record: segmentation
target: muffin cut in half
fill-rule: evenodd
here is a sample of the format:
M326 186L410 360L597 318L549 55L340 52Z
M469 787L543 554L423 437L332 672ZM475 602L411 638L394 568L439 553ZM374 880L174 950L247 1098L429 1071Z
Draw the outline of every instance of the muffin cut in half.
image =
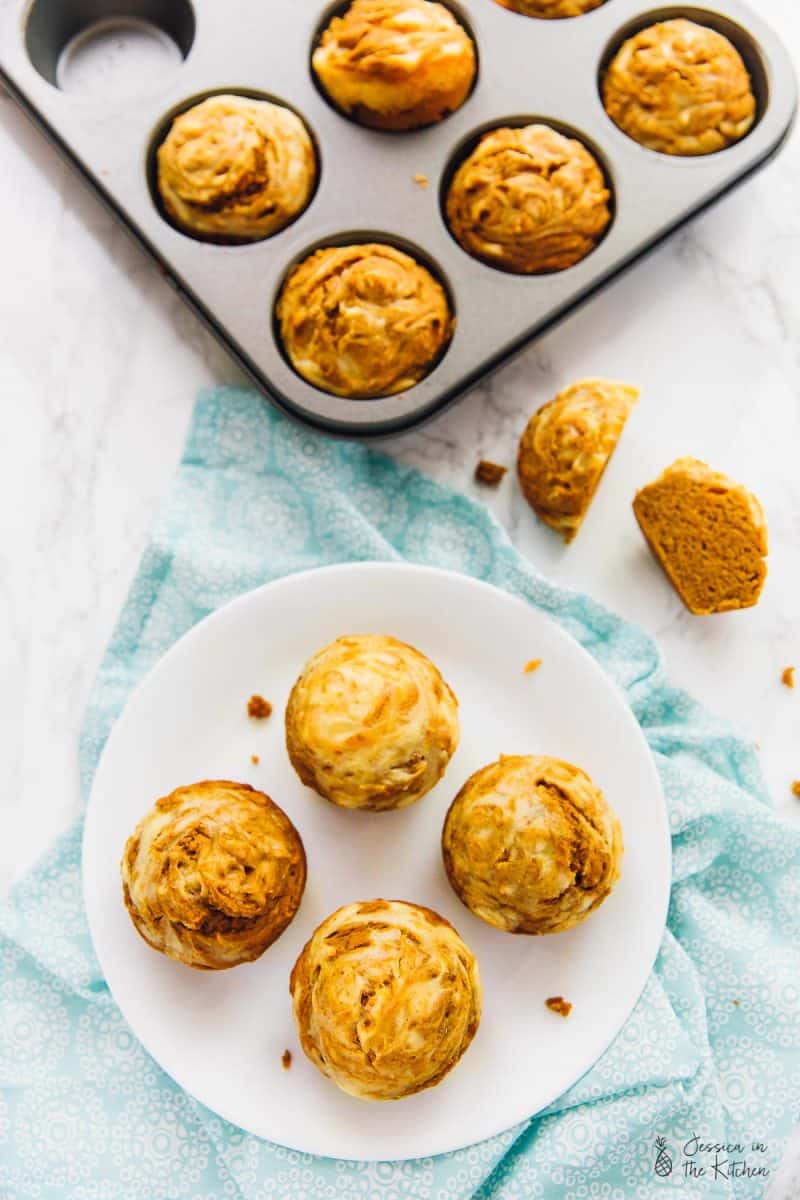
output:
M323 921L304 948L291 972L290 991L301 1045L308 1058L345 1093L367 1100L396 1100L434 1086L458 1063L478 1029L483 994L476 960L451 924L432 910L409 902L378 900L348 904Z
M537 515L569 543L577 534L630 413L638 398L638 390L623 383L601 379L585 379L568 387L534 413L520 439L517 464L519 483L524 496Z
M462 105L471 90L477 67L475 48L471 37L446 6L431 0L355 0L341 16L334 17L322 34L312 57L312 66L322 88L336 106L354 120L371 128L399 131L412 130L438 122Z
M750 75L738 50L728 38L713 29L681 17L651 25L624 41L607 68L601 86L603 102L608 115L624 133L647 148L668 155L695 156L718 152L742 138L751 129L757 113Z
M384 635L354 635L339 638L309 659L293 688L286 709L286 744L291 761L302 781L339 807L377 811L406 807L423 797L441 778L459 741L458 702L453 692L431 661L417 649Z
M298 115L284 106L235 94L215 94L176 116L157 152L157 187L165 212L179 229L201 239L241 242L260 240L278 233L304 210L313 195L317 176L316 154L309 133Z
M621 825L603 794L584 771L558 759L541 756L501 756L499 760L475 772L465 783L447 813L442 834L442 848L445 870L457 895L475 915L492 926L511 933L546 934L566 930L585 920L608 896L619 878L623 847Z
M757 498L740 484L698 460L688 457L678 459L655 481L638 491L632 506L643 535L686 607L695 615L704 615L750 607L758 602L766 577L767 529L763 510Z
M216 779L181 787L155 802L126 843L121 866L124 900L136 930L151 947L194 968L213 970L224 969L258 958L286 929L298 909L306 881L306 859L300 835L284 812L266 795L245 784Z

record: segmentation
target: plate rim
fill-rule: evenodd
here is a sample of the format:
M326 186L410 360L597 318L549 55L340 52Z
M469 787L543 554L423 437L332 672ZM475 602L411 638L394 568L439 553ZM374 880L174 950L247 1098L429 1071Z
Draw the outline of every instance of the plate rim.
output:
M199 619L167 648L131 690L109 731L96 764L84 812L81 839L81 873L82 895L91 943L108 992L140 1046L174 1084L198 1104L249 1135L296 1152L332 1161L405 1162L453 1153L495 1138L538 1116L581 1081L589 1073L621 1033L641 999L659 953L667 920L672 890L672 839L665 793L653 751L623 689L580 642L551 614L523 597L493 583L461 571L403 560L350 560L290 572L236 595ZM440 1150L417 1150L393 1159L367 1152L354 1157L323 1153L269 1138L219 1107L201 1099L154 1056L130 1024L124 1007L111 984L95 936L94 905L91 899L92 882L89 861L98 781L125 712L140 692L163 670L168 659L201 635L207 624L226 618L237 608L253 602L254 596L321 575L342 574L376 574L389 572L443 577L465 587L499 595L552 625L556 637L569 643L615 695L629 727L642 746L654 786L654 811L660 814L662 867L668 879L658 924L659 932L652 954L641 967L642 982L624 1018L605 1041L590 1064L584 1068L547 1104L511 1122L493 1126L476 1141L467 1140Z

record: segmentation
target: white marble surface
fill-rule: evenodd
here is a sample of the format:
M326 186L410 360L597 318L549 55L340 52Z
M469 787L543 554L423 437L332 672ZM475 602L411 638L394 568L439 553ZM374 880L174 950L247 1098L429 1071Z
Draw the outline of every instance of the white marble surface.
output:
M546 573L592 593L657 636L673 677L757 742L774 801L789 820L800 821L800 804L789 791L800 772L800 694L780 685L781 668L800 661L800 139L796 134L778 160L635 268L486 384L426 428L385 444L387 452L488 500L523 552ZM195 393L204 383L240 381L237 370L165 284L157 271L73 176L9 100L0 96L0 307L2 436L0 443L0 759L4 834L0 844L0 890L25 869L78 810L77 747L81 718L97 665L179 456ZM703 619L688 616L644 548L629 506L634 489L684 452L703 457L749 484L766 505L770 534L769 576L761 604L751 611ZM640 385L642 396L580 536L568 549L535 521L509 476L496 495L477 490L470 477L479 454L510 464L520 430L531 411L566 383L588 374L617 376ZM800 64L800 15L793 0L760 0L759 10L780 31Z

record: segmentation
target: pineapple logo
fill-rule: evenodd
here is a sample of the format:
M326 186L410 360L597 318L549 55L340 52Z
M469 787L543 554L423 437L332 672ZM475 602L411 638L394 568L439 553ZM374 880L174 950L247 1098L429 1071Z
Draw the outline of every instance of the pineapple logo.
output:
M666 1139L660 1135L655 1141L655 1147L657 1152L654 1165L654 1170L657 1176L663 1178L667 1178L671 1173L673 1169L673 1164L672 1159L668 1153Z

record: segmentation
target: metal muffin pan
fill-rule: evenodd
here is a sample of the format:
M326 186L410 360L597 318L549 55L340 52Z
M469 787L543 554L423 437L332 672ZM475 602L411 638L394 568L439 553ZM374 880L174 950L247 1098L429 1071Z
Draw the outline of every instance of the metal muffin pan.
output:
M275 404L312 425L344 435L379 436L408 428L439 411L588 296L682 222L764 163L779 148L791 127L796 105L796 83L788 54L772 31L744 4L647 6L640 0L612 0L582 17L550 21L522 17L488 0L462 0L451 6L476 39L479 65L476 85L462 108L435 127L412 133L384 133L364 129L336 112L320 92L310 70L310 51L324 18L346 6L299 0L0 0L0 80L164 269L168 279ZM381 239L408 249L436 271L448 289L456 311L456 330L448 350L424 381L398 396L349 401L308 386L291 368L280 347L272 313L287 269L319 245ZM246 245L221 245L198 241L173 228L162 216L152 193L152 153L168 117L215 91L250 92L285 102L305 119L318 148L320 175L313 201L296 221L271 239ZM529 277L507 274L471 258L453 241L442 215L442 193L458 161L487 127L537 119L582 138L601 160L613 194L613 222L599 246L583 261L560 273ZM743 140L722 152L699 158L674 158L648 151L629 139L607 118L599 94L600 72L623 37L653 21L683 15L719 29L739 47L751 73L759 108L755 126ZM149 20L172 38L184 59L133 93L73 94L56 86L58 63L65 46L96 20L111 17ZM427 189L413 181L418 174L429 178Z

